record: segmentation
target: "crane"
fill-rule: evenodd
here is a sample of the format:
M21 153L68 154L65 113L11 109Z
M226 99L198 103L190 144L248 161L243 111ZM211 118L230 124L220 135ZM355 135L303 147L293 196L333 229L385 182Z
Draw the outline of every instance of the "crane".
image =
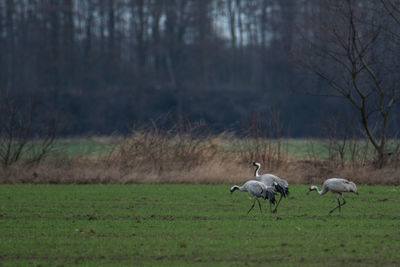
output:
M249 180L242 186L233 185L230 190L231 194L236 190L239 190L243 192L248 192L254 199L254 201L247 213L248 213L254 208L255 204L256 200L257 201L260 209L261 214L262 212L261 205L259 200L258 199L258 198L269 199L270 203L275 204L275 190L273 187L269 187L262 183L255 180Z
M354 193L358 195L358 191L356 185L352 182L342 178L332 178L328 179L324 182L322 187L322 191L319 190L317 186L311 186L308 192L313 191L317 191L318 195L323 195L329 191L333 192L331 193L336 193L338 204L338 206L331 210L329 213L330 214L338 208L340 213L341 211L341 207L346 204L346 202L343 196L343 193L347 192L352 193ZM340 203L340 196L343 200L343 203Z
M271 212L275 213L277 212L277 208L283 196L284 197L285 197L289 195L289 189L288 187L289 185L287 181L278 177L278 176L271 174L266 174L260 175L258 172L261 167L261 164L257 162L253 162L253 165L256 166L256 171L255 169L254 175L256 178L256 180L261 182L270 187L274 187L276 191L280 193L280 198L277 203L275 209Z

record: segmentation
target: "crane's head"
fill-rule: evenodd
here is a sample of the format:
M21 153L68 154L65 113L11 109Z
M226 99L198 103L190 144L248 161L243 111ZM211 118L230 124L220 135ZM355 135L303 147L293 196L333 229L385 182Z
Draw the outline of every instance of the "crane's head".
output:
M256 166L260 168L261 166L261 164L257 162L253 162L253 166Z
M232 186L230 190L231 196L232 194L235 190L239 189L240 188L236 185L234 186Z
M312 186L308 189L310 190L305 194L309 195L310 192L318 189L317 188L316 186Z

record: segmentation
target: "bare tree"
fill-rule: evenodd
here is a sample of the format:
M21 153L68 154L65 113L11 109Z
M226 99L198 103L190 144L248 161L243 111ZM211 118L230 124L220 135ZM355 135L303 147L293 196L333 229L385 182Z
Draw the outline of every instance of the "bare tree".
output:
M397 44L393 42L385 29L388 17L382 14L382 5L373 1L342 0L338 1L320 1L318 11L321 15L320 27L313 32L304 34L308 45L303 52L300 62L309 70L328 83L330 89L324 92L318 91L320 95L341 97L347 100L358 112L365 134L377 152L377 167L382 168L386 162L387 152L387 143L391 112L400 95L400 86L398 70L396 62L400 59L396 48Z
M7 168L16 163L23 161L30 164L35 164L40 162L53 147L56 135L58 123L57 119L50 119L43 125L38 118L38 105L36 101L29 101L29 103L22 103L3 96L0 100L0 162L3 168Z
M400 25L400 1L398 0L380 0L386 12L393 18L396 23Z

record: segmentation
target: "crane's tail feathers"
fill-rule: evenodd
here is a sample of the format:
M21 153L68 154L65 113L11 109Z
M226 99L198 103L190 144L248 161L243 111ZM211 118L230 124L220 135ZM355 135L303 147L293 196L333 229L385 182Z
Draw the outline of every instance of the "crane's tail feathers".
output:
M281 195L285 197L289 195L289 191L287 187L283 187L283 186L277 183L274 184L275 186L276 191L280 193Z
M273 204L275 204L275 196L276 190L273 188L268 188L267 190L263 190L262 195L262 197L264 200L269 199L269 201Z
M267 191L268 190L263 190L261 194L261 195L264 200L268 198Z
M289 196L289 189L287 188L285 188L285 194L286 196L284 197Z
M270 203L275 204L276 200L275 202L275 193L274 192L270 192L269 190L268 195L268 196Z

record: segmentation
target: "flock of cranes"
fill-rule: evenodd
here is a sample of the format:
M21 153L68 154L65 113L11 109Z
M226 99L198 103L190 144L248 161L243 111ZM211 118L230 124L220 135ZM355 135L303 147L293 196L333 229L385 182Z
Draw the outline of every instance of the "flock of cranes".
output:
M287 181L278 177L278 176L271 174L267 174L259 175L259 169L261 168L261 164L257 162L253 162L253 164L256 168L254 174L255 180L249 180L241 186L233 185L230 190L231 194L236 190L249 193L254 200L250 208L247 213L249 213L254 207L257 200L261 214L262 212L261 204L259 198L266 200L268 199L270 204L270 209L272 213L276 213L280 202L283 197L287 197L289 194L289 185ZM317 186L311 186L308 193L315 190L319 195L323 195L329 191L336 194L337 198L338 206L331 210L329 214L338 209L341 213L341 207L346 204L343 194L345 192L358 194L357 188L354 183L342 178L329 178L323 184L321 192ZM276 203L275 196L278 192L281 196ZM276 206L272 211L272 205ZM343 203L339 202L342 197Z

